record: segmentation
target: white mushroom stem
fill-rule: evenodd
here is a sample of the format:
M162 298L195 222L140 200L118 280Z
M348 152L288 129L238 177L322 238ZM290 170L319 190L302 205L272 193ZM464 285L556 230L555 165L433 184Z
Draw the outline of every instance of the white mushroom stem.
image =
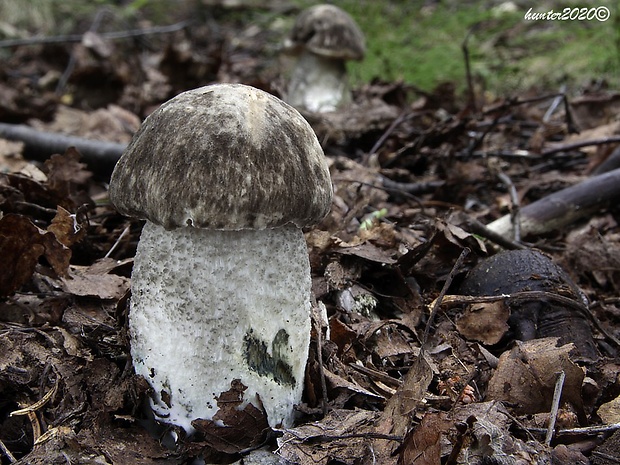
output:
M345 62L341 59L326 57L304 50L299 57L291 76L287 94L287 102L294 107L314 112L327 112L336 110L340 105L349 102L351 98L348 86Z
M232 231L210 230L188 227L169 231L148 221L143 230L135 258L132 280L132 295L129 318L132 357L136 372L146 378L154 389L153 408L158 419L181 426L189 433L193 432L191 421L199 418L211 420L218 409L216 397L231 388L231 381L238 378L246 387L243 400L260 408L259 395L271 426L290 426L293 418L293 404L300 403L310 335L310 270L306 245L302 231L293 225L273 229Z

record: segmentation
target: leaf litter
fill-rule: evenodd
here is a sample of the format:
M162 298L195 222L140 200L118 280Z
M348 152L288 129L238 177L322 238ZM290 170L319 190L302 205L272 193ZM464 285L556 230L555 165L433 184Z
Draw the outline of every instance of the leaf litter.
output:
M572 342L558 344L556 337L517 342L510 338L510 303L505 296L474 304L457 290L475 264L503 249L492 237L473 229L589 176L610 155L619 142L577 144L618 135L607 116L617 105L617 94L601 91L576 98L547 118L551 100L535 88L519 96L469 105L459 98L452 83L439 84L432 92L422 92L404 83L375 81L355 90L353 106L326 115L308 115L328 156L335 193L331 214L306 234L313 277L313 294L328 319L315 319L304 397L295 428L268 432L259 412L238 409L240 385L226 392L228 433L219 436L216 424L198 419L198 435L188 439L178 432L176 447L148 422L148 383L131 372L126 324L132 261L142 223L122 217L107 204L106 175L75 149L50 155L44 163L30 159L23 146L3 141L0 147L0 257L0 435L2 464L189 464L202 452L215 463L250 462L259 446L271 462L313 464L599 463L618 458L616 405L620 392L617 334L620 323L618 202L606 205L571 227L517 240L510 238L502 246L536 248L562 267L589 299L590 328L598 351L595 361L575 359ZM21 46L2 59L6 69L28 70L44 82L63 71L70 53L77 63L66 84L62 105L47 86L0 72L0 120L67 134L126 143L142 117L179 91L214 81L244 82L278 93L281 84L275 52L257 53L260 44L272 44L278 29L250 27L223 16L218 28L199 26L152 38L153 47L145 52L131 42L106 43L92 35L80 44ZM559 371L565 378L552 442L545 443ZM257 418L254 431L237 431L235 416ZM565 333L571 334L570 321L556 321ZM574 136L570 111L583 132ZM464 249L471 250L459 268L454 268ZM100 75L111 84L99 93ZM506 179L517 191L516 204Z

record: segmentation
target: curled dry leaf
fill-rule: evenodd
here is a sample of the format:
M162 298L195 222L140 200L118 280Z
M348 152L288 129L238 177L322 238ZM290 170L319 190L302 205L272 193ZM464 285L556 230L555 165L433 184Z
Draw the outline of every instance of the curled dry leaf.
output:
M435 413L428 413L423 418L421 422L417 427L410 429L398 450L398 465L412 464L419 465L431 465L441 463L441 443L442 431L444 435L450 426L450 422L446 421L441 414Z
M515 411L521 414L531 414L550 411L557 375L561 370L566 374L562 395L562 401L567 402L576 410L581 421L583 417L583 401L581 397L581 388L584 378L584 371L571 360L569 354L575 348L571 343L557 348L558 338L544 338L518 343L512 350L501 355L498 366L489 383L487 395L487 400L495 400L504 401L515 406Z
M76 214L72 214L67 210L60 206L56 207L58 211L47 230L53 233L59 242L67 247L70 247L77 242L86 236L85 220L83 221Z
M9 213L0 219L0 255L3 261L4 273L0 274L0 296L10 295L27 282L32 276L40 257L44 257L58 275L62 277L67 276L67 272L71 255L71 251L59 242L53 233L41 230L25 217Z
M96 266L85 267L73 266L70 268L71 277L62 279L64 290L71 294L81 296L93 296L102 299L119 299L123 297L129 288L130 282L128 278L114 274L100 272Z
M270 429L264 409L259 409L251 403L242 408L244 391L248 388L236 379L231 382L231 388L227 391L222 393L217 399L219 409L212 420L201 419L195 420L192 423L196 430L204 435L204 445L209 449L227 454L235 454L249 448L254 448L261 445Z

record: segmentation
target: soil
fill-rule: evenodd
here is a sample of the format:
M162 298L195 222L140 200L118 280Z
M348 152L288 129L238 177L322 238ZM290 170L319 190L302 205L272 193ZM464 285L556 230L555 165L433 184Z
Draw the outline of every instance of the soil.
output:
M568 99L538 90L488 102L474 90L465 97L454 94L455 83L439 83L433 92L423 92L406 83L376 80L353 90L353 103L333 113L304 115L314 128L328 158L335 195L331 212L321 223L305 231L312 270L316 314L303 399L295 426L288 430L244 431L212 438L213 424L191 437L153 424L148 415L149 383L134 374L128 349L127 318L132 263L143 222L119 215L107 200L109 173L74 148L33 161L22 142L0 139L0 456L4 464L192 464L201 455L210 463L294 463L305 464L617 463L620 416L620 235L618 199L608 199L561 229L499 241L471 224L487 224L530 203L596 175L618 146L617 93L599 88ZM264 45L273 43L273 32L240 22L232 15L139 40L107 41L93 32L80 43L45 43L15 46L0 58L0 122L28 125L38 130L126 144L147 114L180 91L215 82L242 82L282 96L284 78L276 51ZM539 250L570 278L570 285L542 289L532 283L537 295L509 294L475 296L459 295L459 286L476 263L508 247ZM554 336L515 341L510 308L527 300L552 304ZM576 334L592 339L595 350L586 360L574 350ZM549 269L532 263L524 279L535 283Z

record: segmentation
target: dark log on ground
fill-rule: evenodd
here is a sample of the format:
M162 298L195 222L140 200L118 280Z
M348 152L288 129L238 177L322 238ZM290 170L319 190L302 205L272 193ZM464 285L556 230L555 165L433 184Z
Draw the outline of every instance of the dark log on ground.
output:
M58 153L62 154L71 146L75 147L81 153L83 160L98 177L108 179L116 163L126 146L125 144L93 140L54 133L42 132L25 125L16 125L0 123L0 137L11 140L24 142L24 157L35 160L44 161L54 154Z
M522 236L542 234L558 230L567 226L612 204L616 204L620 197L620 167L609 172L592 177L580 183L556 192L525 206L520 209L520 231ZM512 237L514 228L512 222L511 215L506 215L486 226L491 230L506 237Z

